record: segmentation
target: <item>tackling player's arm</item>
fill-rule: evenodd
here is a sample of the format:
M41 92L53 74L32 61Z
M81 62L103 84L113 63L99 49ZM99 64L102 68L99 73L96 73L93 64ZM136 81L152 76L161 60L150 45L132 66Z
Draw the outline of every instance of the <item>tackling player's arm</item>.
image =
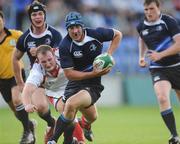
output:
M21 69L20 62L19 62L22 57L24 54L23 52L17 49L16 48L13 54L13 68L15 77L17 84L20 88L21 92L22 91L24 84L23 77L22 79Z
M114 36L110 44L110 46L107 51L108 54L111 55L112 55L115 50L117 49L122 38L122 33L120 31L113 29L114 33Z
M22 95L22 100L25 107L25 110L28 112L33 112L37 111L37 107L34 105L33 105L31 101L33 101L31 99L31 95L34 93L37 88L37 86L33 84L29 83L26 83L23 90Z
M23 103L25 107L25 110L28 112L33 112L37 111L37 107L36 106L32 104L32 99L31 97L33 94L43 82L43 78L44 78L43 74L42 74L40 65L36 63L35 62L32 68L26 81L25 85L23 89L22 96Z
M141 38L140 36L139 39L139 66L142 67L146 67L147 65L146 61L145 60L145 54L147 51L148 50L144 42Z

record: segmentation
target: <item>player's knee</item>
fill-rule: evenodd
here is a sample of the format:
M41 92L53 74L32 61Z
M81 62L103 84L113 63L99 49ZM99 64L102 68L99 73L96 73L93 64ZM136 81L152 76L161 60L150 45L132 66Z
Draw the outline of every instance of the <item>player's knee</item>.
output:
M91 123L92 123L97 120L98 115L96 114L98 113L94 113L90 112L92 113L86 114L86 116L84 116L87 121Z
M39 104L35 106L38 108L38 112L43 113L47 112L49 110L49 106L44 103L39 103Z
M21 103L22 105L22 100L20 92L17 86L14 86L12 89L12 99L13 103L15 106L15 107L20 105Z
M158 95L157 100L158 98L159 103L162 105L169 102L168 96L162 95Z
M13 97L12 100L15 107L21 104L22 104L22 102L21 98L17 97Z
M65 109L70 112L72 111L76 111L77 110L77 106L74 104L76 103L74 103L70 100L68 100L65 105Z
M87 120L91 122L91 123L97 120L97 114L95 114L91 115L88 119L90 120Z

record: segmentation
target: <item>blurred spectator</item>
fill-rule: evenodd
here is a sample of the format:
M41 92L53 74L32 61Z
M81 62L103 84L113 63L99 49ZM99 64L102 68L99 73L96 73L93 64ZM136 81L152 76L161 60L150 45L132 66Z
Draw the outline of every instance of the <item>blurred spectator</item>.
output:
M15 7L15 9L16 15L15 13L16 21L15 19L16 23L16 29L21 30L22 30L23 23L24 19L27 15L26 14L26 7L33 1L31 0L13 0L13 7Z
M5 2L5 0L0 0L0 11L4 10L3 9L3 6Z
M67 7L68 7L69 11L76 10L77 11L81 11L82 5L81 0L63 0L63 1Z
M47 23L55 27L58 27L61 20L64 19L64 14L67 13L67 9L64 3L62 2L64 1L56 0L50 0L52 1L48 1L47 4L47 12L48 10L47 14L47 18L46 16L47 20Z
M172 2L174 6L177 11L180 11L180 0L172 0Z

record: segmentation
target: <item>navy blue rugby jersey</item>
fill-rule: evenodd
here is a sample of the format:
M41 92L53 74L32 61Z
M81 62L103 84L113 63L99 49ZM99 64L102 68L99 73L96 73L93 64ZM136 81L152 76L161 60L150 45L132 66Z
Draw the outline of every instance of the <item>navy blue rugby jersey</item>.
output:
M96 56L97 56L102 53L103 43L103 42L110 41L113 39L114 33L113 29L100 28L94 29L86 28L85 30L84 28L85 36L85 37L83 41L81 42L77 42L72 40L69 35L66 35L66 36L62 41L59 47L61 68L62 67L64 69L70 68L74 68L74 70L88 72L93 70L93 62ZM70 85L74 83L82 84L85 86L94 85L100 85L101 83L101 79L99 76L98 78L94 78L85 80L77 81L69 81L68 85L69 84Z
M59 32L52 27L48 25L47 26L46 30L42 33L43 34L37 35L33 34L31 29L28 29L19 39L16 45L16 48L24 53L25 52L27 52L27 54L30 60L31 66L32 66L36 58L36 57L31 56L30 51L31 48L37 47L43 44L49 45L54 48L57 48L59 45L62 39L62 37L60 33L61 32Z
M158 21L151 23L153 22L148 22L144 19L145 20L140 21L139 25L137 26L137 30L140 36L143 40L147 46L149 50L154 50L158 52L160 52L167 49L168 48L173 44L173 37L180 34L180 28L176 20L172 17L168 15L161 14L160 18ZM179 62L180 64L180 55L178 54L175 55L166 57L156 62L151 62L150 64L150 68L166 67L169 66L178 65Z

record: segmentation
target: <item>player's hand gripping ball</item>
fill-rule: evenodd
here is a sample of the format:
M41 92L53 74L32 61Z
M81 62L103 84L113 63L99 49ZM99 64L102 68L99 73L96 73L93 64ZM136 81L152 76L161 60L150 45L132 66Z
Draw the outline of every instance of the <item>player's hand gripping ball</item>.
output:
M109 67L110 68L114 66L115 62L113 57L107 53L103 53L99 55L94 59L93 66L96 71L100 71L105 68Z

